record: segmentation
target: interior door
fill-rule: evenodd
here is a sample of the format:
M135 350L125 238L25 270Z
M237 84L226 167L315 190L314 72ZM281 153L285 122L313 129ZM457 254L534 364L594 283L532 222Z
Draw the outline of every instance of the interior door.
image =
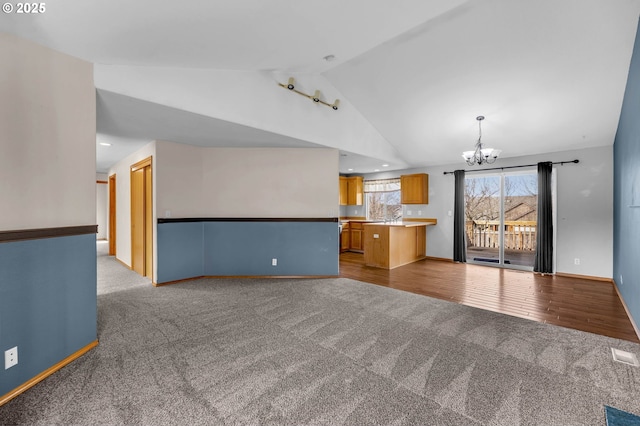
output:
M109 216L108 220L109 228L108 236L109 244L109 256L116 256L116 174L109 176L108 183L109 181Z
M153 264L153 223L152 208L153 204L152 195L152 180L151 157L138 163L131 167L131 263L132 269L140 275L152 278Z

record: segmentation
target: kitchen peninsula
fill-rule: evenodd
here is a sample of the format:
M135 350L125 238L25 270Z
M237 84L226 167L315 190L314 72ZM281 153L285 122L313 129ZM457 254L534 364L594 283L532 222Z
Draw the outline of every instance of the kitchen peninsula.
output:
M363 239L364 245L364 259L367 266L391 269L426 258L426 227L435 225L438 220L425 218L414 221L363 223L364 235Z

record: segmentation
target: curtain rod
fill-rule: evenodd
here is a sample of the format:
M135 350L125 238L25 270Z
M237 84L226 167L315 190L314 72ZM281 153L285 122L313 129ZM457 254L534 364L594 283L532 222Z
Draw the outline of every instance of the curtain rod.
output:
M500 170L516 168L530 167L537 166L537 164L530 164L528 165L509 166L501 167L489 168L481 169L465 170L465 173L472 172L478 172L494 170ZM579 163L579 159L575 159L575 160L568 161L552 162L552 164L558 164L563 165L569 163ZM446 172L446 171L442 173L445 174L454 174L454 172Z

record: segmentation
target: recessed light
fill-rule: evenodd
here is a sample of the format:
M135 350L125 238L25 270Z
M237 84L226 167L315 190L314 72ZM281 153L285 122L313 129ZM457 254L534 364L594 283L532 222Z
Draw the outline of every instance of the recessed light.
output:
M381 171L378 169L374 169L374 173L375 172Z
M353 168L349 168L348 171L353 171Z
M98 143L103 146L109 146L113 145L110 143L102 142Z
M389 167L389 164L383 164L382 167Z

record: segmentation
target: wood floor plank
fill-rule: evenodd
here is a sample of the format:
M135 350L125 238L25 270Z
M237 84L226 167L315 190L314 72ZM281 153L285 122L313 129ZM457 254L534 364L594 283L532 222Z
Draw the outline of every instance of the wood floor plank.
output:
M340 276L462 304L518 317L640 343L640 342L612 283L573 277L534 274L530 272L428 259L413 263L391 270L364 266L364 257L362 253L345 252L340 255Z

